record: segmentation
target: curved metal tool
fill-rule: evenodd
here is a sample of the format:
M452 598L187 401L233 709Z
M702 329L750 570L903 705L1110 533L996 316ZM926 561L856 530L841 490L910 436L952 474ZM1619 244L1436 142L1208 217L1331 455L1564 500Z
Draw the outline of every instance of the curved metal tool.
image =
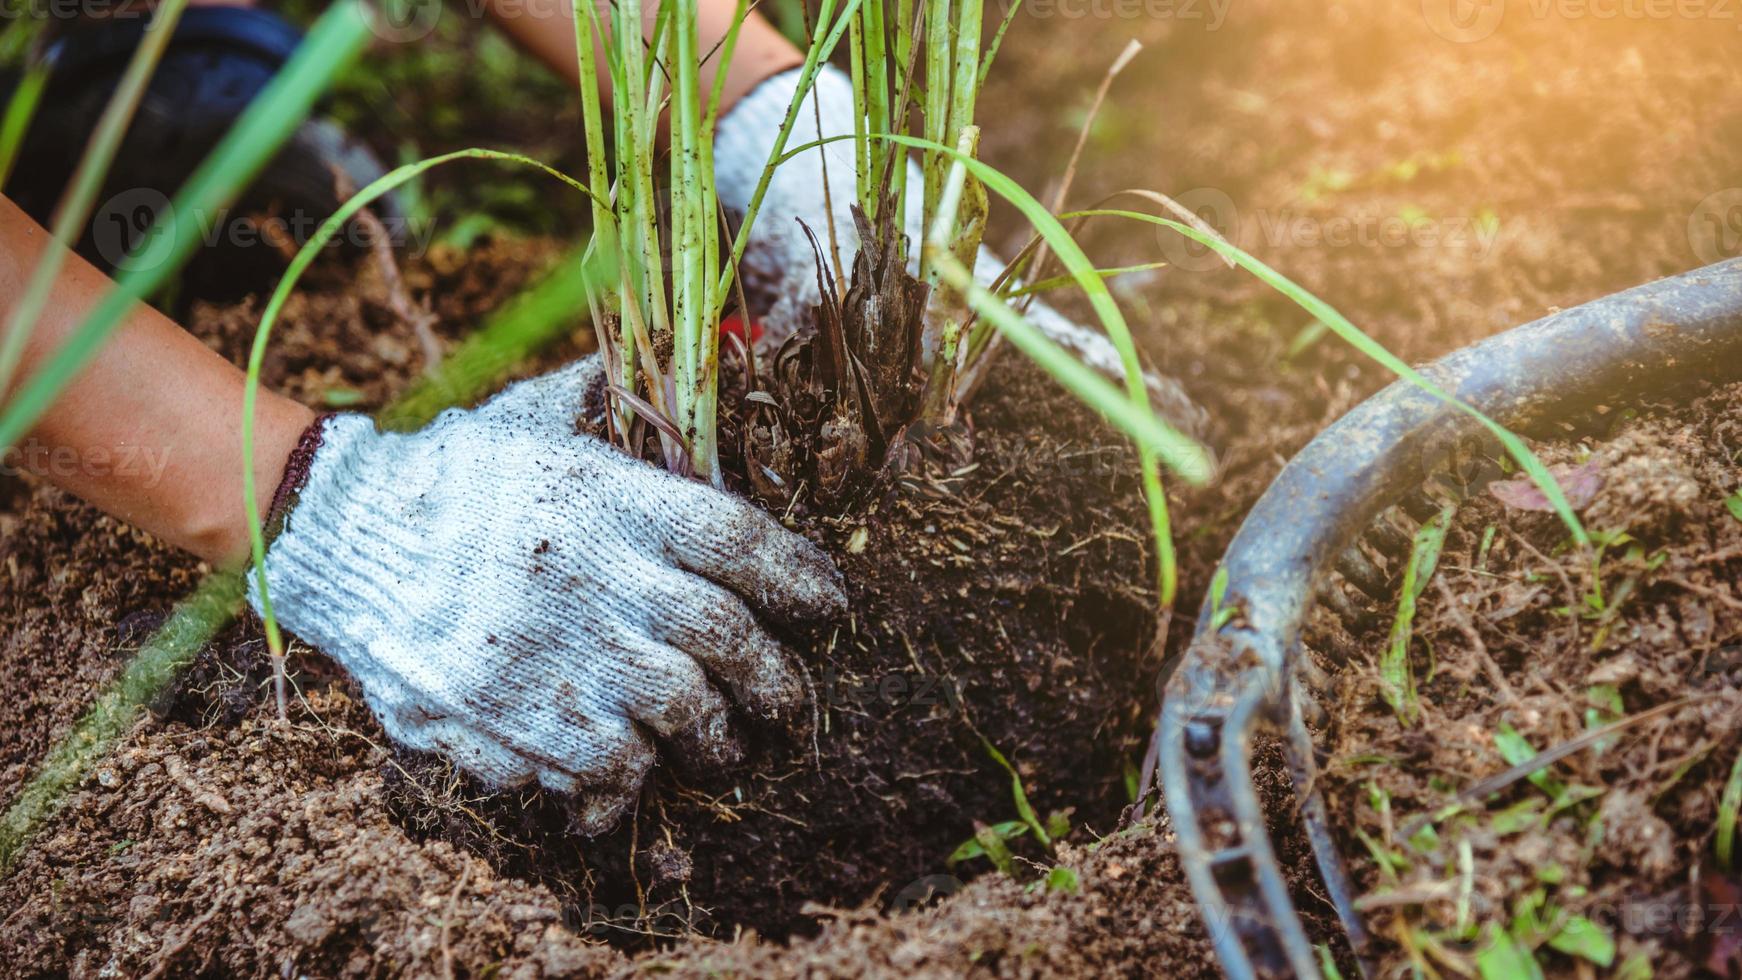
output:
M1245 520L1222 560L1226 584L1218 609L1206 598L1194 639L1167 683L1156 736L1162 787L1185 870L1223 968L1231 978L1319 975L1313 947L1293 905L1266 828L1266 813L1250 778L1253 738L1267 725L1281 731L1308 832L1328 893L1359 956L1367 939L1313 779L1317 767L1301 711L1302 689L1296 682L1302 624L1334 568L1351 566L1345 555L1379 514L1395 504L1418 517L1434 509L1411 497L1443 462L1484 432L1472 417L1401 380L1359 406L1320 434L1284 468ZM1543 425L1604 405L1617 405L1679 381L1742 379L1742 260L1733 260L1643 286L1541 319L1450 355L1423 372L1441 387L1516 431L1544 433Z

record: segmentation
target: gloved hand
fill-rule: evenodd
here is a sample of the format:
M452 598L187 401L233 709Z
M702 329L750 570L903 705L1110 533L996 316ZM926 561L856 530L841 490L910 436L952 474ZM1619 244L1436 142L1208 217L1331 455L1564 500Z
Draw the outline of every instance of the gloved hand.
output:
M754 716L775 720L795 712L806 690L787 653L761 622L795 623L833 616L846 604L838 573L821 551L738 498L667 473L575 430L584 392L603 383L597 356L551 374L511 386L476 410L448 410L418 433L380 433L365 415L334 415L317 421L292 457L275 511L286 515L265 559L273 608L283 625L334 658L355 677L390 738L412 748L442 753L492 786L510 787L535 777L550 790L580 794L583 831L606 831L633 801L660 743L702 765L729 765L741 754L719 686Z
M776 343L798 329L820 298L812 246L797 221L801 220L824 241L831 213L843 263L850 266L859 244L850 208L857 201L854 144L844 140L805 150L777 168L764 199L740 268L747 291L776 298L761 324ZM724 208L743 214L749 205L798 83L800 68L769 77L732 107L717 125L714 152L718 197ZM785 145L791 149L829 138L854 135L855 110L850 77L826 64L819 72ZM1119 353L1103 333L1078 324L1037 300L1028 309L1028 320L1087 365L1121 382L1125 375ZM1182 430L1195 435L1203 430L1207 416L1174 381L1146 372L1145 379L1154 409ZM917 164L909 159L904 229L911 245L910 271L917 265L917 248L923 242L923 177ZM975 264L975 279L989 286L1006 264L983 246Z

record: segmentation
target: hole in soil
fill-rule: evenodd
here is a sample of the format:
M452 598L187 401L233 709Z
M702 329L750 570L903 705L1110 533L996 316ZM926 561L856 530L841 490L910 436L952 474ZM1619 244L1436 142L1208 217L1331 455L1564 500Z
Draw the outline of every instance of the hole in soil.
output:
M1041 820L1068 820L1075 841L1110 831L1130 799L1125 775L1139 763L1152 714L1154 595L1135 460L1091 416L1029 367L1011 358L1002 385L976 405L973 467L906 477L836 516L804 519L803 530L836 556L853 599L853 620L826 635L795 638L816 692L815 724L798 733L751 732L751 760L738 772L698 774L659 768L634 813L610 834L590 840L574 834L564 802L532 791L488 798L435 759L401 759L388 780L396 814L415 834L440 836L486 856L502 871L546 884L565 899L574 928L630 946L687 933L727 936L738 926L777 938L816 931L805 906L914 905L990 867L984 858L951 863L950 855L984 825L1018 820L1010 774L994 761L989 745L1011 762ZM1017 855L1044 862L1043 849L1028 835L1009 842Z

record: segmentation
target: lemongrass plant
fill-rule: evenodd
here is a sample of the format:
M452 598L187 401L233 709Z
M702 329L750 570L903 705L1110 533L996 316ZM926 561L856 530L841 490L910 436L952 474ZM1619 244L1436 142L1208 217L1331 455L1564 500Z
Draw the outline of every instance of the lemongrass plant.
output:
M574 9L579 75L586 81L599 76L600 52L611 87L613 160L606 162L606 124L597 88L584 83L581 97L595 230L594 247L611 250L622 275L613 291L589 297L611 381L613 435L627 445L636 415L654 424L668 467L720 485L716 424L720 319L734 285L734 274L773 168L767 169L728 252L726 248L713 170L712 144L728 66L750 3L741 0L728 33L715 51L699 50L696 0L657 0L651 33L644 35L645 10L640 0L615 0L604 19L594 3L576 0ZM801 70L800 95L790 107L772 154L780 154L815 74L843 35L860 0L849 0L838 15L835 0L823 0L817 33ZM659 123L668 119L669 224L661 226L655 178L660 159ZM714 86L702 92L699 69L706 58L718 58Z

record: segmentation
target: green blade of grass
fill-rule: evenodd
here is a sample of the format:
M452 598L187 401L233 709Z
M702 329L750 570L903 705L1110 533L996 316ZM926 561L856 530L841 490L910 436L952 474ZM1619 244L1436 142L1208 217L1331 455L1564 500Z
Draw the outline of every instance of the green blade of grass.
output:
M1141 407L1093 369L1086 366L973 279L972 274L951 256L942 261L934 254L942 281L965 294L970 306L981 316L991 321L1014 345L1052 375L1065 388L1107 419L1144 449L1157 453L1168 466L1196 485L1207 484L1212 468L1207 452L1193 440L1170 427L1145 406Z
M368 15L356 0L340 0L320 17L284 67L172 199L170 214L182 216L165 227L156 222L146 233L146 241L166 234L169 243L160 262L121 272L115 286L53 356L26 381L0 412L0 446L12 445L28 431L90 359L134 306L166 284L202 241L199 216L213 214L235 198L294 131L336 75L354 59L372 35Z
M1742 753L1739 753L1732 766L1722 792L1718 808L1714 839L1714 850L1720 867L1728 871L1733 869L1734 843L1738 814L1742 809Z
M1010 5L994 35L991 44L987 46L983 55L976 79L976 89L983 88L984 84L1009 28L1022 8L1023 0L1014 0Z
M1011 762L982 734L980 738L985 751L1010 776L1012 799L1021 821L1027 826L1046 849L1050 852L1053 846L1052 838L1041 822L1031 804L1020 775Z
M1447 507L1417 529L1409 559L1404 569L1395 618L1379 664L1383 695L1403 725L1413 725L1419 715L1415 678L1409 655L1417 603L1437 567L1455 508Z
M51 236L61 247L44 249L0 336L0 392L7 391L23 351L24 342L50 297L58 277L96 203L96 199L147 86L185 8L188 0L165 0L153 10L150 21L115 90L98 121L55 211Z
M52 66L45 61L40 60L28 65L7 104L5 112L0 119L0 190L4 189L15 167L19 151L40 103Z
M1208 234L1179 221L1143 213L1117 209L1092 209L1060 215L1065 219L1102 216L1121 217L1167 227L1211 249L1240 266L1306 310L1353 347L1403 379L1477 421L1496 438L1545 495L1580 547L1592 548L1591 538L1577 517L1555 478L1522 439L1481 411L1448 392L1396 356L1344 317L1339 311L1256 258L1218 236Z

